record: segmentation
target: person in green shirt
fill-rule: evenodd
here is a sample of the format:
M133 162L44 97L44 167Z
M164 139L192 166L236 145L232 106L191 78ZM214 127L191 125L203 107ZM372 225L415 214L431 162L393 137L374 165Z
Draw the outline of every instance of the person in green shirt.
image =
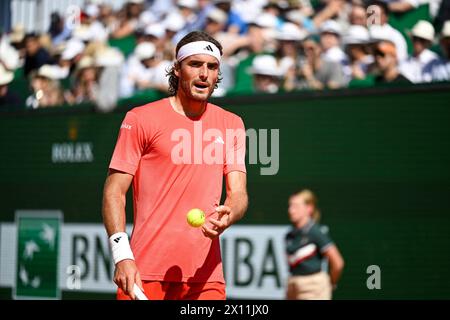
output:
M328 228L317 223L320 217L320 213L316 205L318 200L312 191L306 189L292 195L289 200L289 217L293 227L287 234L285 238L286 252L289 265L290 274L287 285L287 293L286 298L289 300L330 300L332 297L332 290L336 287L344 267L344 261L337 247L328 234ZM323 269L323 261L325 258L328 262L328 272Z

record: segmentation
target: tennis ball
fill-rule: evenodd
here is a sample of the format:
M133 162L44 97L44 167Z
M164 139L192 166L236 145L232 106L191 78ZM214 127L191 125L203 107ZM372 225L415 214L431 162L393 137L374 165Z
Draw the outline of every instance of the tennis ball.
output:
M189 210L189 212L187 214L187 223L193 227L199 227L203 225L205 221L205 216L204 212L201 209L196 208Z

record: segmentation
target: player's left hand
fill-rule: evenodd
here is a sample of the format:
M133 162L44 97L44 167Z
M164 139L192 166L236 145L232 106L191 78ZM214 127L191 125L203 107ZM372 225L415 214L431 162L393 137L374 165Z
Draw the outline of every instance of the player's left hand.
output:
M218 213L218 219L209 218L208 221L212 226L208 227L206 223L202 225L202 230L204 235L209 238L213 239L217 237L227 229L231 224L231 219L230 215L232 211L230 207L222 205L216 208L216 212Z

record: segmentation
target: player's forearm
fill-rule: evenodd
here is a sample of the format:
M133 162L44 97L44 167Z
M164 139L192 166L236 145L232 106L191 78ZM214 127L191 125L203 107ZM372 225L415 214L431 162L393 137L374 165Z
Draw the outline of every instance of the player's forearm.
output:
M126 227L126 217L125 213L126 195L122 194L119 190L117 190L113 187L106 185L105 188L103 198L103 206L102 211L104 224L109 237L110 236L115 233L120 232L124 232Z
M330 279L333 286L336 286L341 276L343 270L344 264L344 262L342 261L337 262L339 263L330 264Z
M240 192L235 192L228 195L224 203L224 205L230 207L231 209L231 214L230 216L231 220L231 224L233 224L240 220L244 215L247 209L248 205L248 197L247 192L243 191L238 191Z

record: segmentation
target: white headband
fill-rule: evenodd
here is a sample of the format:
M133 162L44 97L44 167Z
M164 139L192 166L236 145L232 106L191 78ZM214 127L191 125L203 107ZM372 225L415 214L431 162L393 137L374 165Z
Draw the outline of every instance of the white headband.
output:
M207 54L212 56L216 58L220 62L221 55L219 50L217 46L210 42L206 41L195 41L182 46L179 50L177 56L177 61L180 62L186 58L192 55L201 54Z

